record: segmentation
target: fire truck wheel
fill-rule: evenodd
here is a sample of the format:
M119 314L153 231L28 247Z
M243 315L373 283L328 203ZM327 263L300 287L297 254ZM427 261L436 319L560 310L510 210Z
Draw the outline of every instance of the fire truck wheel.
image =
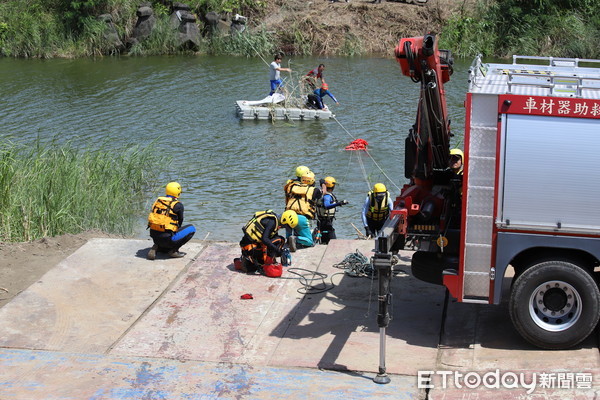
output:
M600 317L600 291L593 277L587 271L575 264L565 261L546 261L534 265L524 271L515 281L512 288L509 305L510 316L517 331L529 342L539 347L549 349L563 349L573 347L589 336L597 324Z

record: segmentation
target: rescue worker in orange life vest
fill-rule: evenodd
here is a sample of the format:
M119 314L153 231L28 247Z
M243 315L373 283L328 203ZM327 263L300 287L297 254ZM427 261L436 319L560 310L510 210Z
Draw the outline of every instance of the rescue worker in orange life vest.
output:
M157 252L162 252L167 253L169 257L176 258L180 258L186 255L178 250L193 237L196 231L195 227L191 224L182 226L184 218L184 206L178 199L182 191L180 183L175 182L171 182L166 185L165 196L159 197L154 203L148 218L148 226L150 229L150 235L153 240L154 244L147 254L147 259L154 260Z
M309 171L302 175L300 182L293 181L286 189L286 210L294 210L297 214L306 216L310 220L315 219L316 205L317 200L321 198L322 194L321 189L314 187L315 181L315 176L313 172Z
M310 170L307 166L299 165L301 166L296 167L295 172L296 178L290 179L289 178L284 186L285 197L286 199L286 204L288 203L290 192L291 186L292 186L297 183L301 183L301 177L305 174L311 171Z
M373 186L373 190L368 193L362 211L362 219L365 232L367 237L375 237L379 234L393 207L393 202L389 193L386 187L383 183L378 183Z
M278 234L278 230L283 226L291 229L295 228L298 223L298 216L295 211L287 210L279 217L276 213L270 210L256 212L255 214L242 229L244 234L239 244L240 244L242 254L241 261L241 270L245 272L252 273L261 270L264 265L274 263L273 258L282 256L282 250L286 240Z

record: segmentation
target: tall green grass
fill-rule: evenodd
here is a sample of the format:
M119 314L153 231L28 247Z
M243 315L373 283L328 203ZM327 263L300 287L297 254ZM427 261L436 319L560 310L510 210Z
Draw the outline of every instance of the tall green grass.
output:
M154 28L149 37L139 43L136 44L130 49L129 54L134 56L145 55L143 56L152 55L176 54L186 52L179 49L178 31L171 28L169 21L168 16L164 15L158 17Z
M254 57L267 54L270 55L274 52L275 46L273 36L263 29L251 32L247 30L243 32L224 35L222 34L213 34L207 42L205 52L212 55L232 55L250 57Z
M136 11L143 2L136 0L0 0L0 56L32 58L74 57L108 55L115 55L118 51L103 38L106 25L96 20L97 15L108 13L112 15L114 24L123 42L129 37L137 20ZM152 0L150 2L157 20L157 24L151 36L131 49L130 55L157 55L186 53L178 45L178 31L169 26L170 1ZM239 13L246 15L254 15L264 9L265 3L261 0L190 0L185 1L197 15L204 14L208 11ZM205 52L227 54L250 53L234 38L225 40L219 39L213 44L207 38L204 44ZM260 38L265 39L266 35L259 33ZM253 44L264 46L264 43L257 42Z
M515 54L588 58L600 58L600 48L597 44L600 39L600 2L593 0L533 0L529 1L515 0L478 0L474 7L466 9L464 1L462 8L446 22L441 35L441 46L452 50L456 56L473 56L480 53L486 56L506 57Z
M70 46L72 39L63 26L58 15L37 7L26 11L9 3L0 3L0 22L3 26L0 30L0 55L13 57L36 58L48 58L55 57L60 54L62 48Z
M106 148L98 150L80 150L69 144L26 147L10 143L0 143L0 241L30 241L41 237L80 232L91 229L98 229L106 232L127 235L133 232L140 216L145 212L144 208L147 190L154 187L154 180L165 160L155 154L150 148L130 147L121 151Z

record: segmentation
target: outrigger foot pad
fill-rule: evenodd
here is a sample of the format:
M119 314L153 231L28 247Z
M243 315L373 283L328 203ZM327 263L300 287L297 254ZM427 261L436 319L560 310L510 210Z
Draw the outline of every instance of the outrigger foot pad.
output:
M373 379L374 382L378 384L387 384L391 382L391 380L387 374L388 373L378 373Z

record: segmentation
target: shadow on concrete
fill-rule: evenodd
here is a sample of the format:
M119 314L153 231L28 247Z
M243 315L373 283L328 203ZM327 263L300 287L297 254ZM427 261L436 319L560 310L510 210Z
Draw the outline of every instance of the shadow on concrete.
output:
M378 339L373 343L372 353L378 354L378 340L379 328L377 324L378 302L378 281L376 277L355 277L342 273L342 278L330 289L320 293L306 294L270 334L274 336L291 339L331 337L330 341L318 364L318 368L349 372L349 367L338 362L343 349L357 332L369 332ZM395 266L391 287L393 302L390 309L392 320L387 330L387 337L398 339L412 346L436 349L439 341L444 289L438 286L423 284L410 276L407 272L410 267ZM410 261L410 257L402 257L402 262Z
M475 345L488 349L514 351L522 351L546 353L549 351L534 346L521 337L514 327L510 318L507 297L500 305L460 303L453 299L449 299L446 309L446 318L442 327L440 343L440 348L470 349ZM597 349L599 344L597 335L593 333L580 344L569 350Z
M135 254L136 259L137 258L141 258L146 259L147 257L148 252L151 248L152 247L147 247L142 249L138 249ZM171 259L167 252L157 251L155 260L162 260ZM188 253L184 251L180 252L184 254L184 257L189 255L188 254Z

